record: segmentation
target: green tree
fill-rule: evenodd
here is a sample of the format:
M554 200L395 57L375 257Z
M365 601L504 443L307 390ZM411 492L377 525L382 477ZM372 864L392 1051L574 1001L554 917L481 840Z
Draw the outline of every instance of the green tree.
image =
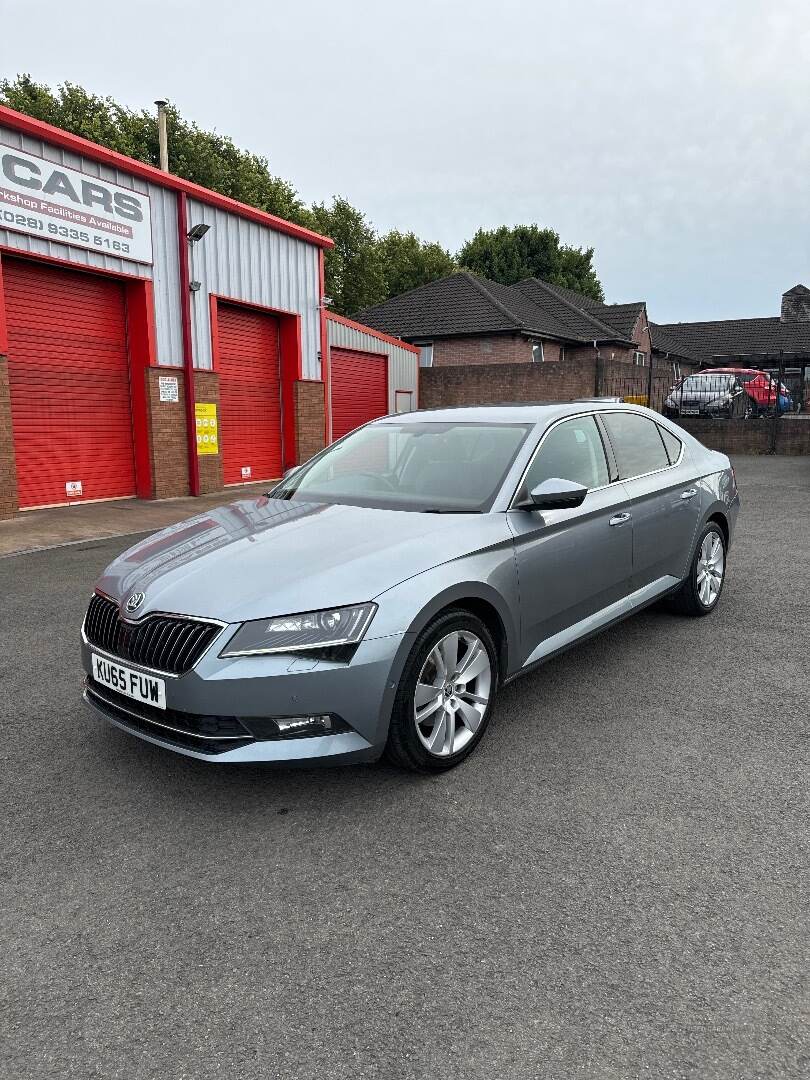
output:
M331 309L339 314L350 315L365 307L378 303L387 298L385 279L378 241L375 232L362 213L342 197L335 197L330 205L316 203L304 216L304 223L315 230L332 238L336 245L325 253L326 294L334 300Z
M455 260L440 244L422 241L412 232L403 233L393 230L379 238L378 245L384 273L386 297L394 296L453 273L457 268Z
M513 227L503 226L490 230L479 229L471 240L464 244L457 256L459 264L475 273L506 285L511 285L528 277L534 277L571 288L595 299L603 300L601 285L592 266L593 249L582 249L561 245L559 234L554 230L533 224Z
M306 211L294 188L287 182L271 174L267 160L237 147L231 139L183 120L175 107L169 105L167 118L170 171L183 178L294 222L300 222ZM108 97L94 95L67 81L54 91L23 74L12 80L0 80L0 103L151 165L159 162L157 122L155 115L147 111L126 109Z

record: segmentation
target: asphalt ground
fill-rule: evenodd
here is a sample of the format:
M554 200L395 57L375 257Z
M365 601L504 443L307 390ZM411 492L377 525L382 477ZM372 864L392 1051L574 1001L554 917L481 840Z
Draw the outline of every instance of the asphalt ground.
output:
M808 626L810 622L810 459L751 458L735 462L744 503L721 606L709 619L689 620L650 609L505 689L487 737L470 760L451 774L423 779L380 766L290 772L200 763L160 750L106 725L80 702L77 633L94 575L132 539L107 540L0 560L1 838L0 869L0 1075L15 1080L67 1077L83 1080L454 1078L797 1078L810 1076L808 862Z

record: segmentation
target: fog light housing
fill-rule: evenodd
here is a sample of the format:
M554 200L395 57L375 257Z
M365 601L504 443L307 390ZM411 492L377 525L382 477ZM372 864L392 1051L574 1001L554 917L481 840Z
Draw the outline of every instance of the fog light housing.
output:
M307 732L322 734L329 733L332 728L332 719L329 714L297 717L281 718L275 720L280 735L301 734Z
M347 725L339 718L331 714L314 714L297 716L264 718L240 718L242 723L257 740L282 739L321 736L334 734L348 730Z

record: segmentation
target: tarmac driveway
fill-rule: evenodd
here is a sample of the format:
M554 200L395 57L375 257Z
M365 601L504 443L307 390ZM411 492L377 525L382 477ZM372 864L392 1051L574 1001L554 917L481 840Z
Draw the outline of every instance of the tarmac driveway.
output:
M712 618L693 622L651 609L506 689L486 740L468 763L447 776L420 779L382 766L294 772L207 765L160 751L106 725L81 704L76 638L94 574L131 540L119 538L0 560L0 695L2 699L0 1075L17 1080L63 1077L97 1080L411 1078L799 1078L810 1074L808 1027L808 674L810 467L808 459L763 458L736 461L744 505L722 605Z

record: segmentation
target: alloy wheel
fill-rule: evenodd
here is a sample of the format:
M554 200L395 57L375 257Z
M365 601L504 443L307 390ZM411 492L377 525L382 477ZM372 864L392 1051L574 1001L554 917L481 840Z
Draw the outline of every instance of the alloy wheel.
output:
M696 579L698 596L701 604L707 608L711 607L716 601L721 589L723 580L725 561L722 539L717 532L711 531L703 539L697 564L697 575Z
M422 667L415 689L413 709L416 731L420 741L430 754L437 757L448 757L461 751L475 735L486 713L492 690L492 667L487 649L482 640L470 631L460 630L445 635L431 649Z

